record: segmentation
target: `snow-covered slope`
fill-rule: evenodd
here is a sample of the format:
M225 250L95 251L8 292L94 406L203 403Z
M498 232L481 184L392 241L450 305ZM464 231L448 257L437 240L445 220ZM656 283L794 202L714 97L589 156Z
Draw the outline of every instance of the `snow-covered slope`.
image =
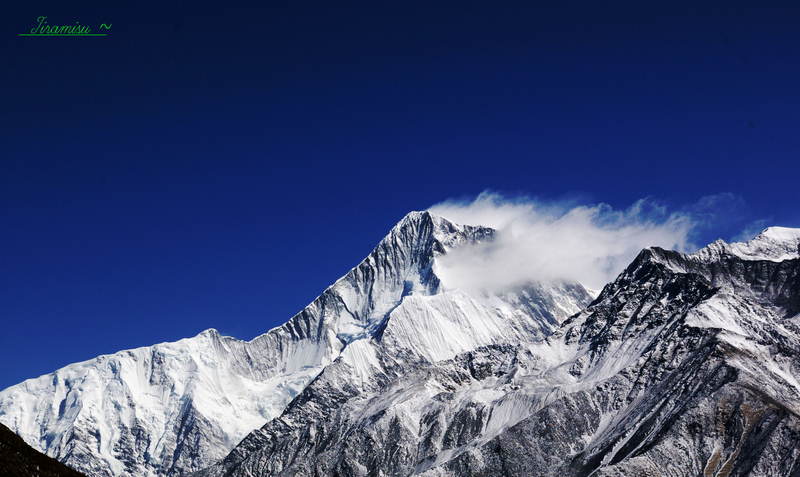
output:
M194 338L121 352L68 366L48 375L26 381L0 392L0 420L36 448L89 475L148 475L200 468L223 456L247 433L281 412L286 405L322 368L311 366L302 370L270 370L252 357L271 353L263 341L245 343L220 335L214 330L207 330Z
M493 229L457 225L426 212L407 215L360 265L353 269L287 323L247 343L208 330L194 338L121 352L68 366L48 375L26 381L0 392L0 421L22 436L30 445L92 476L177 475L207 467L226 455L249 432L276 417L331 362L353 389L364 391L374 386L373 377L383 371L385 355L415 363L433 363L482 346L539 339L552 332L559 323L585 306L594 297L578 283L522 284L511 290L474 297L441 283L435 272L436 257L464 244L493 239Z
M656 248L647 249L586 309L562 323L546 340L518 340L518 325L509 325L512 334L505 343L497 342L450 356L457 349L482 344L481 337L461 346L462 339L482 335L483 329L471 323L444 328L430 324L439 297L423 297L433 304L392 317L381 341L365 340L347 349L289 404L284 413L244 439L225 460L199 474L203 476L417 475L436 476L611 476L648 475L759 476L800 475L800 266L796 250L799 230L768 230L749 243L730 245L718 242L695 254L685 255ZM403 344L411 335L408 329L418 329L423 350L441 349L441 355L408 352L415 344ZM469 297L453 299L465 308L451 316L466 314ZM480 322L493 328L491 318Z
M31 447L5 426L0 423L0 475L4 477L86 477L86 476L45 455Z

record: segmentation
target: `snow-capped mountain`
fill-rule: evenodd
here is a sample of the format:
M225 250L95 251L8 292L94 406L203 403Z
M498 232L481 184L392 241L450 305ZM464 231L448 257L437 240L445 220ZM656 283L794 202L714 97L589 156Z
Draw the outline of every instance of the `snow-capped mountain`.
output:
M0 391L0 420L37 449L91 476L180 475L208 467L223 458L251 431L285 413L287 405L302 406L298 397L313 379L321 382L338 373L350 396L368 395L387 383L390 376L374 381L388 369L411 372L484 346L530 342L551 334L563 320L586 306L594 296L578 283L527 283L508 290L473 297L456 289L450 291L436 275L436 258L453 248L493 239L494 229L457 225L426 212L408 214L360 265L353 269L287 323L247 343L208 330L193 338L98 357ZM330 368L323 380L316 379L322 370Z
M447 346L425 341L430 329L438 329L421 318L426 311L414 310L390 319L380 340L362 340L349 347L320 373L280 415L246 437L222 462L198 474L204 476L303 475L352 476L521 476L538 475L569 476L696 475L724 477L738 475L765 476L800 476L800 229L770 228L746 244L729 244L719 241L690 256L657 248L646 249L589 307L565 321L545 340L524 340L513 334L503 342L483 343L479 340L438 353L408 352L406 319L420 327L416 345L429 350ZM425 303L442 299L437 295L420 297Z

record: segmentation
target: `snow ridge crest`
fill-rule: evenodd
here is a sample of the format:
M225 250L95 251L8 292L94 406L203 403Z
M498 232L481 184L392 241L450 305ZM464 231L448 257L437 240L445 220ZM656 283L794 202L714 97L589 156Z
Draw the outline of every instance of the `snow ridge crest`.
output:
M734 243L729 244L720 239L694 254L690 255L707 263L714 260L724 254L732 255L745 260L766 260L778 262L785 260L800 258L800 228L769 227L752 239L746 242Z

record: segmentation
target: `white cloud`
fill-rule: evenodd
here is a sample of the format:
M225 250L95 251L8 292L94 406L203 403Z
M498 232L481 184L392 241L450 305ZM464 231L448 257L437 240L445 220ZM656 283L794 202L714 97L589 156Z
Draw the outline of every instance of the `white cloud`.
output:
M579 281L589 288L598 289L616 277L644 247L655 246L686 252L695 250L688 238L694 223L688 213L670 213L650 200L639 200L626 210L616 210L605 204L586 206L555 202L546 202L528 198L509 200L497 194L484 193L472 202L449 201L432 206L429 210L456 223L488 226L498 230L496 239L491 242L454 249L437 261L437 271L445 286L475 292L483 289L496 290L531 280L569 279Z

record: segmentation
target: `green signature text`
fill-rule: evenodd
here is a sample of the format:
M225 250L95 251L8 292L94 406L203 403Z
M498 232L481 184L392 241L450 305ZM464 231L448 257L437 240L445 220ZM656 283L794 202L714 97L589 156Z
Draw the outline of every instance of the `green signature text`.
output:
M86 25L80 25L77 21L75 25L64 25L60 26L52 25L48 25L46 21L47 16L41 16L37 18L38 25L29 32L18 36L106 36L106 33L91 33L90 27ZM111 25L107 25L103 23L100 28L110 29Z

